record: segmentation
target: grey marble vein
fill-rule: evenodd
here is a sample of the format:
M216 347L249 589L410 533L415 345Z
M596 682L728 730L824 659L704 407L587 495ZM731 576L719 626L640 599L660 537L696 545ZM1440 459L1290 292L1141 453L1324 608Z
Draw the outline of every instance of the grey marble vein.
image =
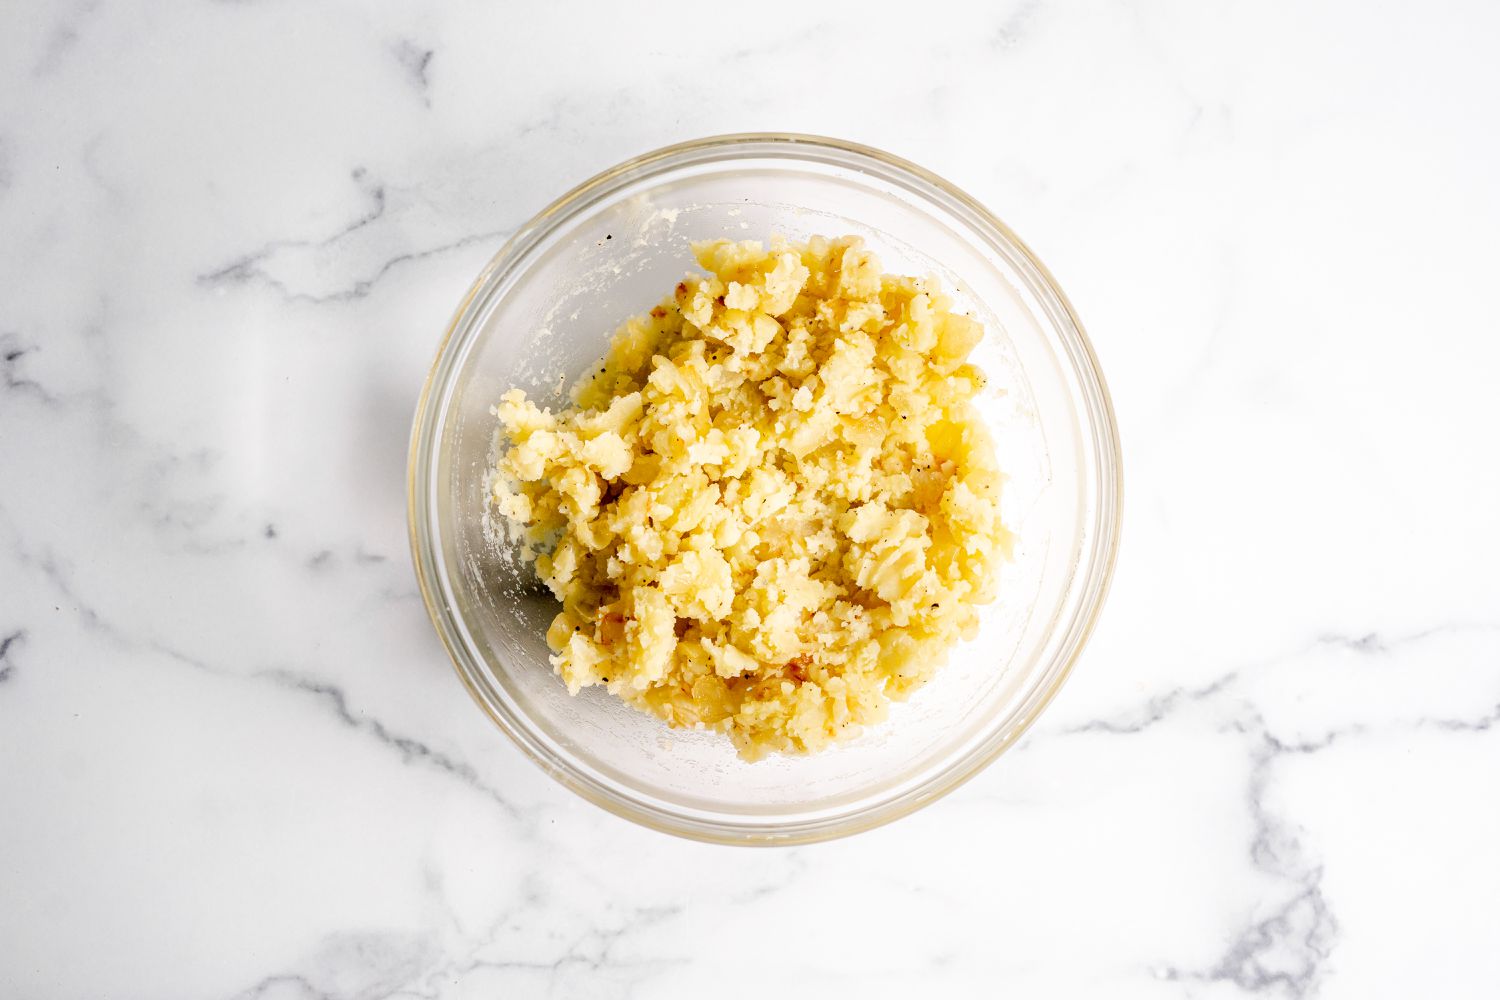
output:
M458 981L476 972L488 970L501 973L532 972L545 974L552 981L565 972L577 971L595 976L608 972L633 972L638 974L635 983L614 983L624 988L623 996L631 996L633 987L654 972L688 963L687 957L656 957L634 960L622 959L614 953L624 940L681 916L686 912L686 905L678 903L629 907L607 926L595 925L570 938L555 954L509 958L485 954L489 945L481 946L468 958L443 969L430 979ZM439 992L414 994L435 1000Z
M1111 719L1095 719L1062 731L1066 735L1089 733L1103 733L1120 735L1139 733L1164 720L1182 706L1212 698L1235 682L1240 674L1236 671L1227 674L1206 685L1196 688L1176 688L1152 697L1138 709Z
M1322 633L1317 638L1317 644L1340 647L1356 653L1371 655L1389 654L1401 648L1433 638L1461 634L1489 634L1500 633L1500 623L1470 620L1445 622L1423 629L1395 636L1387 636L1377 632L1350 634L1335 632Z
M132 644L125 632L104 619L89 602L83 599L73 587L67 573L52 552L47 551L35 557L20 553L23 562L32 562L58 593L64 602L68 603L82 626L87 630L109 636L124 645Z
M635 973L631 982L610 981L624 996L653 973L688 961L677 957L622 959L614 952L626 938L648 931L685 913L685 904L657 904L622 908L617 918L605 924L588 926L554 950L527 945L525 954L495 955L514 946L495 943L495 932L467 947L467 954L457 958L428 946L429 942L398 935L341 934L325 942L314 956L291 970L279 971L232 995L231 1000L336 1000L398 996L435 1000L444 995L444 987L462 982L476 973L539 974L554 985L563 974L578 974L595 983L605 974ZM511 922L524 919L518 908L507 915Z
M425 48L408 39L401 39L390 49L424 105L431 107L430 84L428 72L435 50L431 48Z
M20 645L26 638L26 631L18 629L7 634L0 638L0 683L7 681L13 676L15 669L15 664L11 656L13 650L18 649Z
M1320 868L1312 877L1312 883L1303 891L1293 896L1267 917L1249 926L1231 945L1217 965L1204 974L1169 969L1166 978L1204 982L1229 982L1246 993L1301 998L1315 995L1337 935L1337 926L1318 883L1322 878Z
M252 252L245 254L221 268L199 276L197 280L200 285L211 287L227 284L241 284L257 279L274 282L259 266L278 251L290 248L323 248L331 246L381 219L387 210L387 193L384 185L370 179L365 168L357 167L350 172L351 179L361 188L370 206L355 218L324 238L316 239L275 240Z
M235 994L231 1000L293 1000L284 992L287 988L294 989L297 1000L340 1000L340 995L318 989L305 975L278 973L267 976L252 986Z
M70 607L84 628L107 638L122 648L145 650L214 677L242 679L258 679L283 689L313 695L330 709L333 718L346 727L365 734L397 753L404 764L419 763L454 778L497 805L508 818L520 822L526 819L517 808L496 789L483 781L473 766L433 748L420 739L394 731L382 721L353 709L343 688L282 669L265 669L246 674L217 667L155 638L138 635L106 618L76 591L65 568L49 550L35 555L18 548L16 553L22 562L36 568ZM0 651L10 648L10 639Z
M1500 702L1489 711L1474 718L1442 718L1421 720L1426 726L1450 732L1487 732L1500 723Z
M1486 732L1500 723L1500 703L1468 717L1381 719L1378 724L1361 720L1323 727L1300 739L1276 735L1253 701L1242 696L1222 707L1229 715L1224 728L1247 739L1251 764L1245 788L1246 808L1252 822L1248 856L1256 869L1287 886L1290 891L1268 913L1246 923L1212 966L1197 969L1169 967L1161 972L1168 979L1200 983L1227 983L1244 992L1300 1000L1317 994L1327 974L1327 963L1340 936L1340 923L1322 887L1324 864L1313 859L1293 819L1276 814L1268 800L1276 770L1284 760L1317 754L1348 741L1380 733L1426 728L1455 732ZM1484 622L1453 622L1400 635L1323 633L1293 652L1250 668L1241 668L1199 688L1180 688L1151 697L1137 710L1072 728L1067 733L1135 734L1153 726L1189 706L1215 702L1234 691L1257 671L1332 645L1362 657L1385 657L1440 636L1493 633L1495 625Z
M1266 795L1277 760L1283 755L1310 753L1332 744L1334 737L1315 745L1286 746L1271 736L1262 723L1257 731L1262 743L1254 750L1254 763L1247 789L1247 800L1255 826L1250 853L1259 868L1298 887L1298 891L1271 915L1249 926L1230 947L1208 978L1231 980L1243 989L1258 991L1279 985L1288 996L1306 997L1314 988L1338 933L1338 924L1328 906L1321 887L1323 867L1309 864L1294 826L1275 814L1267 804Z
M1488 622L1457 621L1444 623L1393 637L1373 632L1353 635L1333 632L1324 632L1290 650L1249 665L1233 669L1204 685L1192 688L1175 688L1151 696L1138 707L1108 718L1097 718L1062 730L1060 735L1095 733L1122 735L1137 733L1165 720L1190 705L1212 700L1235 687L1258 671L1304 655L1319 648L1333 646L1366 656L1388 655L1397 650L1435 638L1460 633L1500 633L1500 625ZM1288 752L1306 752L1317 749L1341 735L1353 735L1366 729L1355 726L1329 735L1327 741L1316 741L1312 744L1290 744L1280 748ZM1415 723L1438 724L1436 720L1419 720ZM1460 725L1447 728L1465 728Z
M740 45L724 53L719 60L720 64L739 64L767 58L784 58L789 48L815 48L839 29L849 25L827 20L820 20L810 25L795 38L778 37L768 42Z
M356 281L349 287L325 294L314 294L298 290L266 271L262 265L279 249L327 246L372 220L362 220L349 229L325 241L281 241L265 249L245 256L221 269L199 276L198 284L207 287L256 283L272 288L286 301L310 304L320 304L358 301L370 295L382 279L397 266L430 258L481 243L496 241L511 231L504 229L476 233L430 247L395 255L382 261L370 276Z
M25 394L46 405L56 405L60 400L38 381L23 373L26 358L38 349L32 346L23 345L18 337L12 334L0 335L0 388L12 393Z
M1366 654L1390 652L1391 646L1377 633L1372 632L1357 636L1328 633L1319 636L1319 643L1338 646L1354 652ZM1419 638L1429 633L1424 633L1413 638Z
M497 790L483 781L473 766L433 748L417 738L395 732L383 722L364 713L351 709L348 697L340 686L283 670L262 670L252 675L282 688L312 695L329 708L333 716L343 725L353 730L365 733L396 752L405 764L419 763L451 776L466 786L488 798L514 820L523 819L518 809Z
M1276 814L1266 801L1276 763L1284 756L1313 753L1334 743L1336 735L1307 744L1286 744L1272 736L1258 713L1251 711L1236 721L1234 728L1250 738L1252 765L1246 787L1246 804L1252 823L1249 853L1255 868L1291 887L1291 893L1267 915L1246 925L1225 949L1220 959L1207 971L1168 967L1163 973L1167 979L1206 983L1227 982L1248 993L1300 1000L1315 994L1338 936L1339 925L1322 890L1323 867L1309 862L1294 825Z
M249 987L233 994L232 1000L372 1000L410 994L410 987L425 978L437 964L440 956L436 943L429 934L350 930L324 936L313 954L294 968L267 975Z
M990 40L991 47L1001 48L1013 48L1021 44L1032 29L1036 16L1042 5L1041 0L1021 0L995 30Z
M330 548L320 549L306 559L305 564L309 569L317 571L328 570L343 562L349 562L357 566L374 566L386 563L388 559L385 555L370 551L361 546L356 546L347 557ZM266 537L274 538L275 534L273 529Z
M750 905L784 891L810 870L811 863L803 850L796 848L785 848L778 852L784 868L777 877L733 894L727 900L733 905Z
M33 66L32 73L33 78L40 78L56 71L63 63L72 50L76 47L87 24L102 6L102 0L82 0L70 5L62 11L51 32L40 56Z

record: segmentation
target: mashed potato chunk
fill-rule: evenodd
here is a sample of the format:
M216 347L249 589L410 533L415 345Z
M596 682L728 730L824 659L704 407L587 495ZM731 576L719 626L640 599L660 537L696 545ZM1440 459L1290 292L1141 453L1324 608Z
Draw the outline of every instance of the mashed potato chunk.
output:
M857 237L794 244L716 241L692 247L705 275L684 279L659 305L618 329L607 357L573 391L573 405L553 414L512 389L495 408L503 431L492 488L496 512L521 531L538 574L562 605L548 635L553 665L573 693L594 684L676 726L711 728L727 733L744 757L817 751L883 718L889 701L907 696L944 662L948 648L977 629L976 606L994 598L997 566L1010 547L998 510L1000 478L992 447L970 403L985 379L965 358L984 333L978 322L957 312L934 280L888 275Z

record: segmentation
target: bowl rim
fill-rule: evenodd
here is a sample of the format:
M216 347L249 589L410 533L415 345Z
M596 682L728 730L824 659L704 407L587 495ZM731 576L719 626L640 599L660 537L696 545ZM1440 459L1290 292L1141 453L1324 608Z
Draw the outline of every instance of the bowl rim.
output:
M786 846L831 840L870 830L908 815L950 793L984 770L1026 733L1068 680L1100 617L1113 580L1122 531L1123 483L1122 455L1114 406L1096 354L1077 312L1049 269L1011 228L975 198L942 177L902 157L863 144L825 136L799 133L756 132L715 135L668 145L622 161L573 187L515 230L484 267L462 297L440 341L417 401L409 445L407 469L407 524L413 564L423 602L457 675L477 705L532 762L570 791L620 817L655 830L702 842L755 846ZM431 465L432 449L423 446L436 430L433 407L439 374L472 307L497 274L523 259L541 234L600 189L652 165L704 151L757 145L830 150L839 155L870 159L931 186L1009 243L1042 283L1078 337L1072 345L1074 365L1089 406L1099 455L1100 508L1096 517L1092 571L1073 622L1062 624L1072 633L1054 676L1003 736L981 752L959 760L904 795L852 813L807 821L782 829L708 821L667 812L607 789L546 752L519 725L495 708L476 684L437 586L435 555L423 540L431 515L417 469Z

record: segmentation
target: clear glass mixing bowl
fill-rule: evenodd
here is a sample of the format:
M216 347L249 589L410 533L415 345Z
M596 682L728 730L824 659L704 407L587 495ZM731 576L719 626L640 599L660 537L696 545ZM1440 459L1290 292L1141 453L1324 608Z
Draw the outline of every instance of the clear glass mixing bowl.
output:
M1117 548L1121 487L1117 432L1104 380L1078 319L1049 273L1009 229L974 200L932 173L883 152L823 137L759 134L715 137L658 150L615 167L575 188L518 230L480 275L458 308L418 402L409 469L410 532L420 590L462 681L482 708L522 749L564 785L617 814L671 833L712 841L769 844L813 841L866 829L912 811L954 788L1015 742L1056 693L1088 637L1105 595ZM650 307L694 266L688 243L714 237L765 238L861 234L890 272L938 275L988 331L973 356L991 378L978 403L1007 475L1002 514L1017 538L1014 560L1003 568L998 601L984 609L978 638L958 647L932 681L858 739L817 755L743 762L722 733L672 730L596 688L571 698L549 665L544 635L557 607L543 587L486 532L487 478L497 425L490 409L505 390L518 385L539 400L554 399L604 353L617 323Z

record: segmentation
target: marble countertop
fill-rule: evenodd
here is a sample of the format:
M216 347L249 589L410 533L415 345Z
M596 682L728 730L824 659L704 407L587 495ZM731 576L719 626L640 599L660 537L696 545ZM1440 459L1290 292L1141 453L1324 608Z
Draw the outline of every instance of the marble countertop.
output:
M887 11L870 4L568 5L19 0L0 8L0 997L250 1000L696 996L1479 997L1500 991L1500 513L1497 282L1500 8L1485 4L934 3ZM408 430L419 385L456 299L510 231L565 188L627 156L683 138L747 129L829 133L886 148L940 172L996 209L1054 270L1091 332L1118 406L1126 464L1126 535L1111 601L1073 680L1021 746L948 799L889 827L824 846L754 851L693 844L634 827L566 793L503 739L457 685L416 593L406 545L403 484Z

